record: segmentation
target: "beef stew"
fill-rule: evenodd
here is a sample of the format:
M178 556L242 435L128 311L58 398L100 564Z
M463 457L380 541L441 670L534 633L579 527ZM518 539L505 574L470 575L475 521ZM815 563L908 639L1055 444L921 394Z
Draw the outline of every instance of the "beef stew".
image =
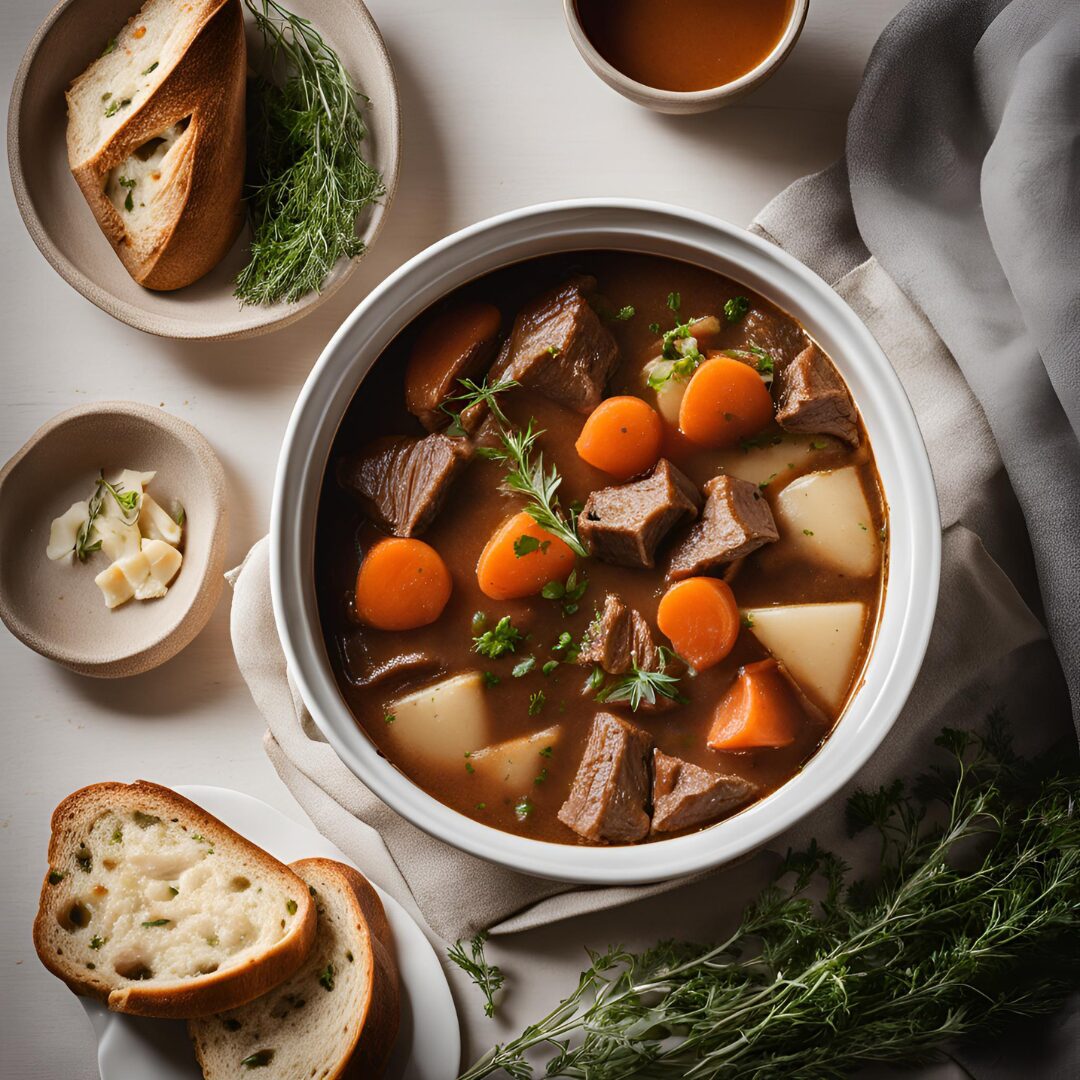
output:
M539 258L499 270L459 288L402 331L373 366L340 425L320 500L314 570L324 639L338 685L358 724L396 767L435 798L479 822L533 839L580 844L654 842L721 821L788 781L820 747L858 687L873 638L887 571L887 512L867 435L840 374L796 320L741 285L700 267L654 256L589 251Z

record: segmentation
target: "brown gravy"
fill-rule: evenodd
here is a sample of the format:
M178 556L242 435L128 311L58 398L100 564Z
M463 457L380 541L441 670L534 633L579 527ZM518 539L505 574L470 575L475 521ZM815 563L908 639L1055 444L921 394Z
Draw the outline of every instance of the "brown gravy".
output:
M793 0L576 0L578 15L585 33L599 53L614 67L636 81L658 89L685 92L706 90L734 81L757 66L774 49L790 19Z

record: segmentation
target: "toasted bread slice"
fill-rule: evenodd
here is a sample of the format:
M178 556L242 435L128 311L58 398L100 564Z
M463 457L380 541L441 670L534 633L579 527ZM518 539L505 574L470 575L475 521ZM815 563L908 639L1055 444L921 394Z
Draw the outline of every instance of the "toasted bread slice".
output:
M102 783L74 792L54 810L47 871L34 926L34 945L43 964L78 994L97 998L116 1011L156 1017L187 1018L211 1014L246 1003L289 977L306 960L316 933L316 906L306 886L292 871L185 798L159 785L139 781L132 784Z
M329 1080L374 1080L382 1073L396 1038L399 1014L398 978L386 915L377 894L358 872L340 863L324 859L307 859L290 867L313 889L319 914L316 942L304 966L286 982L258 1000L220 1016L190 1021L189 1028L205 1080L232 1080L257 1067L264 1080L291 1080L313 1077Z
M216 265L228 250L243 224L244 141L246 49L240 0L148 0L67 92L68 117L67 138L69 165L95 217L131 276L149 289L170 290L192 283Z

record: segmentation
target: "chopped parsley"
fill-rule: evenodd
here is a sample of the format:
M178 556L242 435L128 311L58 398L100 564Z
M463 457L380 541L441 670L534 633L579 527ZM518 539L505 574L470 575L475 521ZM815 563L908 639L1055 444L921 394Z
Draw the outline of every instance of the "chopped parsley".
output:
M741 616L741 623L745 628L752 628L755 624L753 615L749 612L744 612Z
M122 109L132 104L130 98L113 100L106 109L104 114L106 118L111 118Z
M91 939L89 946L92 950L98 950L107 942L108 938L102 938L95 934Z
M804 535L809 536L813 536L814 532L810 529L804 528L802 531Z
M298 907L296 901L290 898L286 903L286 908L287 912L291 915L297 913Z
M388 711L384 713L383 719L385 724L390 725L395 722L396 718L395 714Z
M140 73L144 76L151 74L159 65L159 61L155 61Z
M576 568L570 572L565 582L553 581L546 582L540 594L546 599L562 602L563 615L568 617L576 614L579 609L579 603L588 588L589 580L583 573L579 575Z
M547 540L541 541L529 534L522 534L514 541L513 548L515 557L520 558L537 551L544 555L550 546L551 541Z
M149 921L145 921L141 924L143 928L155 928L167 926L171 923L171 920L163 918Z
M133 189L136 185L136 180L121 176L118 180L120 187L127 189L127 193L124 203L125 210L132 211L134 206L133 199Z
M624 305L614 316L615 320L620 321L626 321L633 317L636 313L636 308L632 305Z
M530 816L534 809L532 802L527 797L523 797L514 805L514 812L519 821L525 821Z
M255 1052L242 1060L240 1064L249 1069L264 1067L268 1066L271 1062L274 1056L274 1050L267 1048Z
M509 616L503 616L494 628L474 637L473 650L481 655L491 659L496 659L507 653L513 653L517 647L524 639L520 631L514 627Z
M518 678L522 677L527 674L535 667L536 659L533 655L526 656L514 666L512 670L513 677Z
M483 671L483 680L486 687L491 688L499 685L501 681L500 677L489 671Z
M543 708L546 702L546 696L543 690L539 690L530 695L528 711L529 716L537 716Z
M330 991L334 990L334 969L332 964L328 964L324 971L319 975L318 982L325 990Z
M736 296L726 301L723 306L723 310L726 321L733 324L741 321L749 311L750 303L748 298L744 296Z

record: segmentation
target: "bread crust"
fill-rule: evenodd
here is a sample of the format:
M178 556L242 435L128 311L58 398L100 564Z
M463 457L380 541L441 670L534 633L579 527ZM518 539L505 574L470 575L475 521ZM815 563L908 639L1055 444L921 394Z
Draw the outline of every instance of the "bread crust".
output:
M100 226L133 279L148 288L165 292L187 286L209 272L228 252L244 223L246 45L240 0L220 0L195 31L172 70L104 144L86 160L74 161L69 143L69 167ZM171 225L148 253L140 252L130 239L124 220L104 190L110 172L161 131L187 118L188 125L173 151L179 156L170 184L168 203Z
M229 828L199 806L170 789L148 781L138 780L131 784L108 782L84 787L65 798L53 812L48 853L50 868L44 876L33 932L34 945L42 964L78 995L95 998L114 1011L150 1017L184 1019L206 1016L244 1005L272 989L293 974L308 956L316 935L316 907L306 885L289 868ZM48 920L56 917L56 906L63 893L49 883L51 868L62 864L75 843L76 831L88 820L119 808L153 812L159 816L181 818L206 835L245 849L249 857L269 873L294 881L298 898L297 918L288 934L260 955L237 967L158 987L137 982L122 988L111 988L105 980L93 972L74 971L55 955L50 945Z
M353 868L333 860L314 858L291 863L290 868L303 878L304 867L316 866L323 875L339 878L343 892L350 893L357 910L357 928L366 930L372 961L371 977L365 1014L359 1022L351 1054L345 1059L337 1072L328 1075L328 1080L373 1080L383 1073L394 1046L399 1024L400 1004L399 976L394 956L391 930L381 901L371 884Z

